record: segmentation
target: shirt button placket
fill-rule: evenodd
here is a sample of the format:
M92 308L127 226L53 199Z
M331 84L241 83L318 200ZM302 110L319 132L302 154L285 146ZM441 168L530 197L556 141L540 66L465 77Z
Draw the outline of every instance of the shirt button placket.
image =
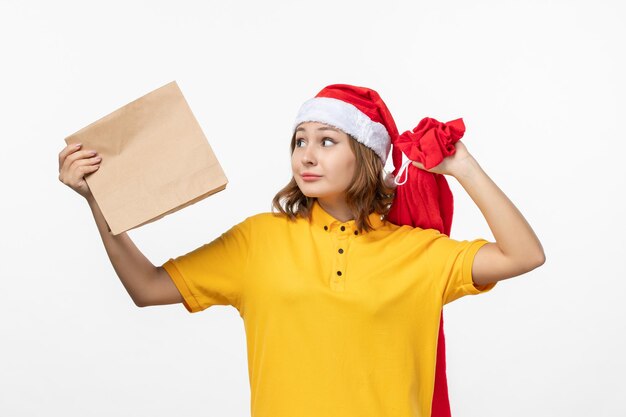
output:
M331 288L336 291L344 291L345 289L347 258L346 254L349 244L349 234L351 233L345 225L342 225L335 229L333 234L336 239L335 244L335 251L333 255L334 258L333 267L330 278Z

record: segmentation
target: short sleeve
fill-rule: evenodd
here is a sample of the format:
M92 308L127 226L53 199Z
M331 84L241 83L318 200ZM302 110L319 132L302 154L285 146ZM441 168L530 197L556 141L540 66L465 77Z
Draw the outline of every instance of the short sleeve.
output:
M444 305L464 296L480 294L490 291L497 283L479 286L474 284L472 276L472 267L475 255L481 247L490 242L481 238L470 241L466 240L460 241L452 239L436 230L432 229L433 236L427 247L427 251L431 273L433 274L434 279L440 281L443 287L442 300Z
M161 266L167 271L183 298L183 304L190 313L201 311L213 305L231 305L240 310L240 305L243 289L243 283L246 272L250 242L250 217L234 226L209 243L203 245L188 253L167 261Z

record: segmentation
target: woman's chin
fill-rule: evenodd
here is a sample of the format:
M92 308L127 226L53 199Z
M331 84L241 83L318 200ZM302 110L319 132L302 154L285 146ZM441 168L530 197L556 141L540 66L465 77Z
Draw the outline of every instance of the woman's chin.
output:
M318 188L311 184L303 183L305 184L298 184L298 186L300 190L305 196L310 198L319 196L320 192Z
M306 191L305 191L301 189L302 194L305 196L309 198L318 198L319 196L319 194L314 192Z
M315 184L303 183L305 184L298 184L300 190L303 195L309 198L314 198L323 199L328 197L332 197L335 193L331 192L329 194L329 190Z

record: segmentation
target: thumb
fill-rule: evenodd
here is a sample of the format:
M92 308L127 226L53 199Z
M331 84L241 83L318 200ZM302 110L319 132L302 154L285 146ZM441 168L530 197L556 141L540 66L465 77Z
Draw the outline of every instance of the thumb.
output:
M425 170L424 165L421 163L417 161L412 161L412 164L417 167L423 170Z

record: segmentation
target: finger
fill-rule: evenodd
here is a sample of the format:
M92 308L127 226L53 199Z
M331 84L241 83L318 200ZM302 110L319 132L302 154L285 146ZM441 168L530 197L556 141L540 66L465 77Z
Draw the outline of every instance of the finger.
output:
M99 169L100 167L99 161L95 163L88 163L89 160L85 160L77 163L81 165L79 165L73 168L70 175L70 179L71 183L80 183L84 176L89 174Z
M417 167L423 170L424 170L424 166L420 162L414 161L413 160L412 164Z
M102 159L102 157L98 155L97 155L90 158L79 159L74 162L74 165L78 166L91 165L98 163L100 163Z
M86 165L79 167L83 177L99 169L100 168L100 164L95 164L93 165Z
M82 145L83 144L69 144L60 152L58 156L59 166L59 170L61 170L61 168L66 157L70 154L79 150Z
M76 171L78 167L86 165L91 165L95 163L100 163L101 159L99 156L94 156L91 158L77 158L73 156L78 153L74 153L66 158L60 171L59 179L63 182L74 182L82 177L81 171ZM89 152L86 153L89 155Z
M63 184L68 185L73 188L75 188L80 185L86 175L90 174L100 169L100 164L98 163L91 165L83 163L83 165L77 166L73 169L68 172L63 172L59 175L59 179Z
M73 162L70 168L71 170L75 171L83 167L98 164L102 161L100 156L95 156L91 158L81 159L79 159Z
M82 151L77 151L70 154L65 158L61 167L61 171L66 171L71 168L72 164L76 161L88 158L95 157L97 153L93 150L80 150Z
M80 146L69 146L60 153L59 158L59 170L61 171L64 167L68 166L75 160L79 158L84 157L90 156L88 150L81 150L82 145Z

